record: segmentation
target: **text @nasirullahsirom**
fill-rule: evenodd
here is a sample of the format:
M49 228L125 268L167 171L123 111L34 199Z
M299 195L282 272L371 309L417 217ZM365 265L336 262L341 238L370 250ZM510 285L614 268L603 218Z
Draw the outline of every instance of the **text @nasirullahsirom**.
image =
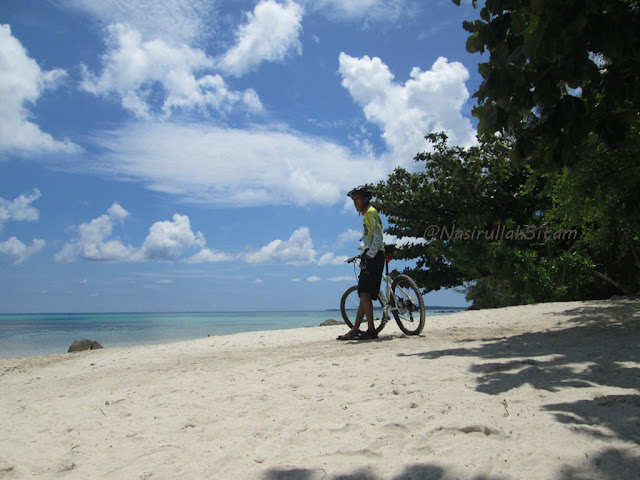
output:
M487 241L510 240L524 240L529 241L538 240L542 241L547 240L576 240L579 232L575 229L553 229L546 226L525 225L514 228L509 228L503 225L497 226L490 229L486 228L482 229L475 227L471 229L460 228L453 224L451 226L429 225L424 232L424 237L426 241L437 240L474 240Z

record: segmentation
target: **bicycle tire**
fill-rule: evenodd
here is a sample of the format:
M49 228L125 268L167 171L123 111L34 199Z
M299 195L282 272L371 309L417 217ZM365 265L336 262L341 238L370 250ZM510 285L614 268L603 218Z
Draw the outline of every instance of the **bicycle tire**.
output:
M396 277L392 283L392 294L389 300L395 320L401 330L408 335L419 335L423 330L425 323L425 309L424 300L420 291L413 279L406 275L402 274Z
M346 290L341 298L340 307L341 314L344 321L350 329L354 327L356 313L359 303L358 287L355 285ZM376 312L374 309L374 322L375 332L378 333L381 331L388 320L388 318L385 319L384 309L385 303L384 298L379 292L378 296L378 300L383 308L382 316L375 317ZM364 318L361 324L360 332L364 332L367 330L368 326L366 318ZM364 331L362 328L364 325Z

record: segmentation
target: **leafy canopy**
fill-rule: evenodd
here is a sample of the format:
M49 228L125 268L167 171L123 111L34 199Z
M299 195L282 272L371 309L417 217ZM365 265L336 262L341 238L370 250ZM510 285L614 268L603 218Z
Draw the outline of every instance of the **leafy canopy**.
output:
M542 169L574 164L579 157L582 144L593 134L608 147L618 148L626 142L632 129L640 120L640 0L486 0L478 20L463 23L464 28L471 33L466 44L469 53L489 51L489 61L478 66L484 80L474 96L479 100L473 112L479 119L478 134L481 141L499 141L508 136L516 141L512 156L515 160L530 159L533 167ZM458 6L461 0L451 0Z

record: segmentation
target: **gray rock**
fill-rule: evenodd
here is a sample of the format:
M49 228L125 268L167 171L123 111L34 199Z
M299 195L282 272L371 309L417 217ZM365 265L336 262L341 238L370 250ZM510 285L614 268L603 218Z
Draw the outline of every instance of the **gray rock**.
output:
M337 321L333 319L327 319L327 320L320 324L320 326L325 326L342 325L345 323L341 321Z
M72 343L68 350L68 353L87 350L101 349L103 348L101 344L94 340L85 339L81 340L77 340Z

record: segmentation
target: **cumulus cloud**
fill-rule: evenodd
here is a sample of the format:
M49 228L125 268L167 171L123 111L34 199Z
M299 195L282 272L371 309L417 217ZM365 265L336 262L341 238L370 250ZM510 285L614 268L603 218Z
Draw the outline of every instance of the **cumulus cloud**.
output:
M34 201L40 198L41 194L38 189L34 189L33 194L29 195L22 194L10 202L0 196L0 231L6 221L37 221L39 218L39 210L31 205ZM13 236L7 240L0 242L0 253L8 256L14 264L18 264L23 263L26 259L42 250L45 245L45 241L41 239L33 239L31 245L27 245Z
M39 217L39 210L32 206L31 204L42 196L38 189L34 189L33 194L29 195L22 194L10 202L0 196L0 229L2 229L3 223L8 220L21 221L37 221Z
M427 147L424 136L431 131L446 131L452 144L470 146L476 143L475 132L469 120L463 116L461 109L470 96L464 82L470 77L467 70L460 62L450 62L441 56L428 71L423 71L417 67L412 68L409 80L403 84L396 82L392 73L380 58L365 56L358 59L341 52L339 59L339 71L342 76L342 85L348 90L355 102L362 107L366 119L381 128L383 139L394 156L411 159L417 152L422 151Z
M180 215L175 213L172 221L160 221L153 224L150 229L149 233L142 246L141 251L144 258L152 260L160 260L175 261L185 248L196 247L204 248L206 244L204 236L201 232L194 233L191 228L189 217L185 215Z
M301 54L302 46L299 40L303 10L300 6L291 0L287 0L283 5L273 0L263 0L255 6L253 13L247 13L247 23L239 27L236 33L237 43L220 59L220 66L224 71L237 76L242 76L264 61L275 62L282 60L292 53Z
M320 258L317 263L319 266L328 265L337 265L342 264L349 258L346 256L335 256L333 253L330 252L323 254Z
M56 140L49 134L42 131L38 125L29 120L32 115L29 107L34 105L45 91L49 89L55 89L68 74L62 69L42 71L38 65L29 55L18 39L13 36L9 25L0 25L0 99L0 151L25 154L52 153L71 153L79 151L79 147L68 140Z
M87 223L83 223L78 226L78 237L63 246L62 250L54 257L60 262L69 262L79 258L92 261L135 261L140 259L137 249L131 246L125 245L119 240L109 240L112 234L114 225L122 223L130 214L116 202L109 209L107 214L103 214Z
M93 140L104 154L99 158L103 174L115 174L144 181L150 189L177 195L188 201L219 205L238 206L293 204L301 205L318 204L329 205L342 198L355 177L364 181L376 181L385 177L386 167L376 159L354 156L345 148L325 140L292 132L257 129L250 130L228 129L213 126L159 122L140 122L126 125L115 131L96 134Z
M77 229L78 236L66 244L56 256L56 260L60 262L70 262L80 259L90 261L117 262L166 261L178 261L182 259L182 254L190 249L199 248L199 252L183 261L191 263L222 261L228 259L213 255L215 253L206 247L206 240L201 232L194 233L191 227L189 217L175 213L171 221L160 221L153 224L149 229L149 233L140 248L129 245L125 245L121 240L112 238L114 226L122 223L131 215L115 201L106 213L86 223L80 224Z
M203 248L199 252L185 260L188 263L212 263L223 262L233 260L234 256L223 252L212 250L208 248Z
M41 239L34 239L29 247L15 237L12 237L3 242L0 242L0 253L7 255L15 265L23 262L32 255L41 251L45 245L45 241Z
M313 275L315 276L311 276L307 277L306 281L309 283L315 283L320 281L321 279L317 276Z
M251 253L245 256L245 261L249 263L265 263L269 262L295 264L304 264L313 262L316 254L313 245L308 227L300 227L293 232L289 239L284 241L279 239L273 241L266 245L256 252Z
M211 108L220 112L226 112L238 106L255 113L263 109L256 91L249 89L241 92L230 90L220 75L210 73L215 62L201 50L182 45L177 47L159 39L143 41L140 32L123 24L116 24L109 27L108 46L107 51L103 57L103 71L98 75L94 75L84 66L82 88L88 92L104 96L115 94L120 98L123 107L141 118L149 118L161 111L165 117L180 109L204 109ZM161 104L153 99L162 98Z

